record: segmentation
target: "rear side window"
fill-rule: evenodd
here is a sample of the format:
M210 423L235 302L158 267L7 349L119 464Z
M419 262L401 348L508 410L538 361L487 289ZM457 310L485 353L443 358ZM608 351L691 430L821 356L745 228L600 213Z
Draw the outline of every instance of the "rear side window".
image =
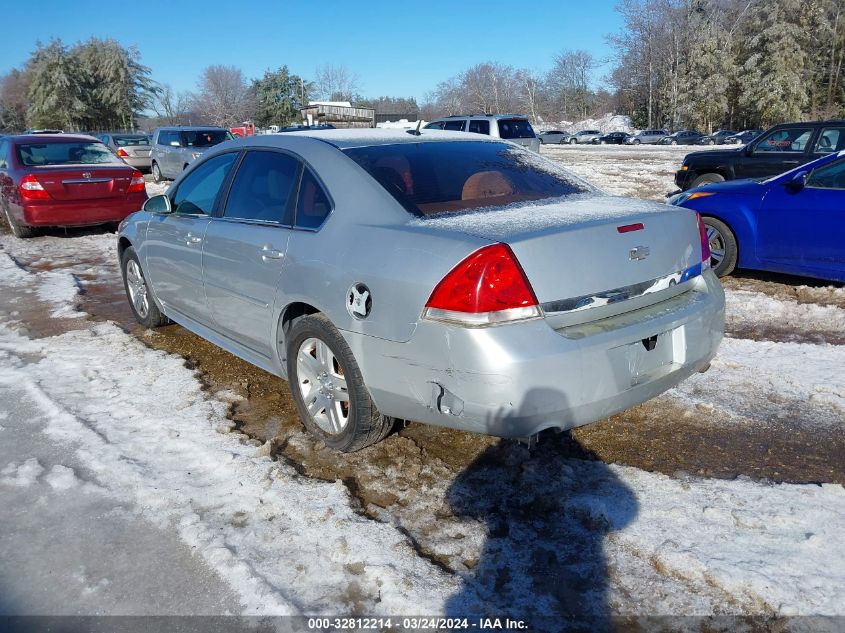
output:
M305 169L300 187L295 223L297 227L312 229L318 228L329 214L331 210L331 204L325 191L309 169Z
M270 222L291 225L292 200L301 167L299 161L286 154L268 151L252 151L247 153L239 167L229 194L223 217L229 218Z
M445 122L442 129L450 131L464 131L466 122L465 120L451 120Z
M25 166L64 165L109 164L125 164L114 155L105 145L99 142L94 142L76 141L78 142L36 143L29 143L17 145L17 153L19 161Z
M813 152L822 154L836 152L845 149L845 127L836 127L834 128L825 128L821 131Z
M490 125L489 121L485 120L470 120L469 125L469 132L490 135Z
M456 142L431 142L384 145L348 149L344 152L363 168L412 214L423 216L482 207L493 207L595 191L591 187L549 161L543 159L526 150L501 142L460 141Z
M210 214L213 210L215 201L232 167L237 156L235 151L212 158L195 168L180 184L171 202L175 212L189 215Z
M528 120L522 119L501 119L498 121L499 129L499 136L504 139L525 138L535 138L535 133Z

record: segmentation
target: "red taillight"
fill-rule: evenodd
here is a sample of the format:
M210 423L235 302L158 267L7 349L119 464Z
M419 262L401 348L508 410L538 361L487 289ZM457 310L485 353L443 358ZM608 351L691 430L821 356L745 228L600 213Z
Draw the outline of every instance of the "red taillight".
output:
M541 316L536 297L522 269L510 248L506 244L498 243L480 249L467 257L454 268L438 283L426 304L423 318L473 326L480 326Z
M24 201L43 200L47 200L51 199L50 193L46 191L43 186L34 175L28 174L22 178L19 184L19 191Z
M128 193L142 192L145 191L145 184L143 176L139 171L135 170L132 174L130 184L127 190Z
M699 213L696 213L700 235L703 268L709 267L711 258L711 252L706 227Z
M128 158L129 154L122 148L118 148L117 152L116 153L118 157L124 158Z
M643 223L635 223L627 225L617 226L617 231L620 233L626 233L645 229Z

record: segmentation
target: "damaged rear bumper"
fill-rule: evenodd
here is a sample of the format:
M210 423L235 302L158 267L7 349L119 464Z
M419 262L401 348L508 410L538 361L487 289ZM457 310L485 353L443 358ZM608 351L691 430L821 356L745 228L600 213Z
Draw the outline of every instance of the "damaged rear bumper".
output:
M555 330L543 319L494 327L470 329L421 321L409 342L398 343L349 332L343 332L359 364L370 393L381 412L394 417L503 437L527 437L547 428L566 429L593 422L655 397L710 364L724 333L724 294L718 281L710 270L690 283L691 289L669 301L598 321Z

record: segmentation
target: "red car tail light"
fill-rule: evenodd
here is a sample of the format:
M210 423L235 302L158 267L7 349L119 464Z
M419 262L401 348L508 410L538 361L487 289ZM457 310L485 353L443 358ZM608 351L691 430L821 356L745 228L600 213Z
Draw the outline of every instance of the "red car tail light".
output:
M466 326L483 326L512 321L540 317L542 313L535 295L516 257L506 244L499 243L481 248L467 257L448 273L436 286L426 304L423 318Z
M51 199L50 193L46 191L43 186L34 175L28 174L22 178L19 184L19 189L21 196L24 201L43 200L47 200Z
M118 157L124 158L128 158L129 156L128 152L122 148L118 148L117 152L116 153Z
M132 193L141 192L145 191L145 184L143 176L140 171L135 170L132 174L130 184L127 190L128 193Z
M709 267L712 253L711 252L706 227L699 213L696 213L700 235L701 242L702 260L703 268Z

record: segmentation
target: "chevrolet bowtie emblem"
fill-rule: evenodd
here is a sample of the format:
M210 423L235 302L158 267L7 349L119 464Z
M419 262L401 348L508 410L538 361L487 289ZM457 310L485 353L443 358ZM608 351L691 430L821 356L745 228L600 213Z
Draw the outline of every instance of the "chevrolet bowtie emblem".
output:
M646 246L638 246L631 249L629 255L629 260L642 260L648 257L650 253L650 248Z

